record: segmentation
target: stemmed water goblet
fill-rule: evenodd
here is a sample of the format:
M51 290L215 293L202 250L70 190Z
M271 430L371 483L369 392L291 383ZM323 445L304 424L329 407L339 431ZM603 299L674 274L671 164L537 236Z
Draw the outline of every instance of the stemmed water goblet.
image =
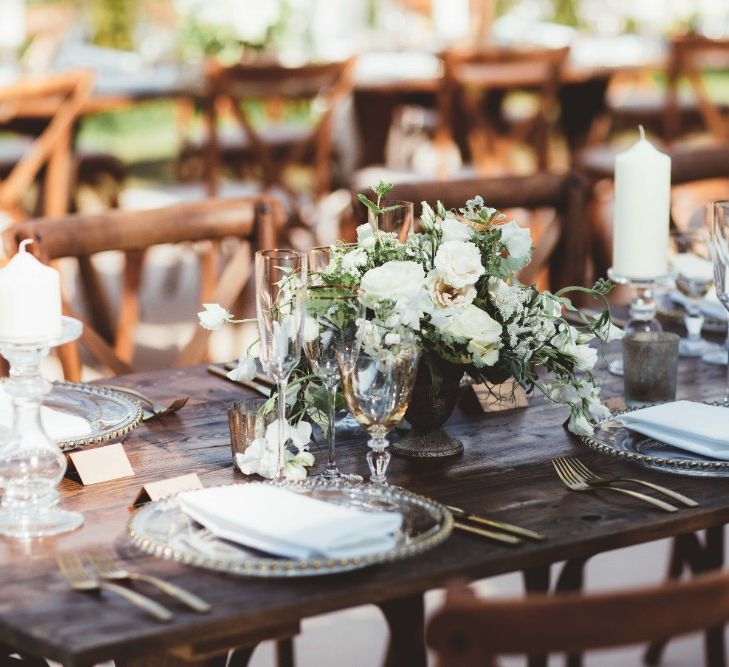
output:
M284 471L286 442L286 390L289 376L300 360L304 319L304 294L307 277L307 257L302 251L274 249L256 252L255 262L257 319L261 346L260 358L265 371L277 383L278 397L278 454L274 481L285 481Z
M356 484L362 482L362 477L355 474L342 474L337 467L335 457L335 414L337 391L340 381L340 373L338 365L338 354L358 348L359 342L357 338L358 324L364 319L365 309L357 289L345 286L333 285L312 285L307 289L306 308L307 321L304 326L304 350L313 372L320 378L328 393L328 461L326 469L319 477L324 480Z
M393 349L382 351L376 354L368 354L363 350L340 353L339 361L345 398L352 413L360 424L369 434L367 460L371 473L371 483L387 485L386 472L390 459L387 435L400 421L406 412L414 384L419 356L419 350L415 345L403 344Z
M714 281L713 269L710 255L709 230L704 226L673 235L674 254L671 259L671 269L676 287L685 300L685 310L684 323L688 336L680 340L679 354L683 356L694 356L699 357L715 350L716 345L704 339L701 334L705 318L701 310L701 301L712 288Z

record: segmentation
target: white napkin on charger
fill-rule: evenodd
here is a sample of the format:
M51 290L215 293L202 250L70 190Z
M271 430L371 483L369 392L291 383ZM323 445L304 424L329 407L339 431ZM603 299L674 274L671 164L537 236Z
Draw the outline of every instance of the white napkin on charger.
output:
M87 420L79 416L45 407L41 407L41 420L46 431L54 441L66 441L84 437L91 434L91 425ZM13 410L10 396L0 386L0 439L12 425L13 419Z
M620 415L618 419L624 426L677 448L686 450L712 459L729 460L729 408L709 405L702 403L682 400L649 407Z
M322 501L289 490L261 484L237 484L185 492L178 496L181 509L188 515L218 537L271 554L296 559L306 559L316 557L336 559L373 554L391 549L395 544L395 534L402 526L402 515L394 512L367 512Z

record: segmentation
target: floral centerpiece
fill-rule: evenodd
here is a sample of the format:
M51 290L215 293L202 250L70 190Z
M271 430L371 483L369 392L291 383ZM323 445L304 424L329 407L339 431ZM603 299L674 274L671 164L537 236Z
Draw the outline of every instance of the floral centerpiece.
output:
M501 383L511 377L529 392L536 388L552 402L570 406L569 429L576 434L592 435L592 422L608 415L591 372L597 361L598 350L589 343L596 338L606 342L623 334L611 324L605 297L612 285L601 279L592 288L568 287L554 293L520 283L515 274L530 261L532 249L530 232L476 196L458 210L446 210L439 201L434 208L422 202L422 232L411 234L405 242L367 222L357 229L357 244L338 243L332 246L330 264L311 278L320 284L359 287L368 310L360 329L363 352L378 355L406 340L416 339L422 350L418 377L426 401L439 395L445 383L455 382L455 388L466 373L478 382ZM323 426L328 398L303 359L290 384L294 420L307 419ZM579 311L566 295L575 292L587 293L603 301L606 309L597 317ZM382 199L392 186L382 182L374 189L375 201L360 195L362 203L372 211L375 222L383 211ZM255 362L244 357L234 375L245 376L255 372ZM226 313L218 318L221 323L232 317ZM573 325L565 319L566 311L572 314Z

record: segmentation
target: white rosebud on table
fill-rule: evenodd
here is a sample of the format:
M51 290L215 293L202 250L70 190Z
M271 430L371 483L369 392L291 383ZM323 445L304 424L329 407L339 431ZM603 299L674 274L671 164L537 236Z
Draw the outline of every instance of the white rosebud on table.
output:
M205 310L198 313L200 324L205 329L213 331L220 329L226 322L231 321L233 317L230 312L218 304L202 304Z
M43 264L25 249L31 240L21 242L19 251L0 272L0 338L7 339L51 340L60 338L62 331L62 317L60 276L57 270Z

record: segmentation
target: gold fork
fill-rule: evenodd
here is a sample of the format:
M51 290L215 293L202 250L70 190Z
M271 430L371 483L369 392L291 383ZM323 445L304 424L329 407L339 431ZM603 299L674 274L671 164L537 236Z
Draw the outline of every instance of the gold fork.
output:
M563 458L566 465L570 466L577 476L582 478L585 482L593 486L607 486L616 482L627 482L639 484L652 489L669 497L689 507L694 507L699 506L697 502L690 498L673 490L651 482L635 478L619 477L602 477L596 474L577 458Z
M558 476L565 486L571 490L579 492L594 491L597 487L592 486L576 476L572 470L565 463L563 458L554 458L552 463ZM635 491L614 486L605 486L600 488L615 491L649 503L667 512L675 512L679 509L663 501Z
M211 610L211 606L196 595L176 585L162 579L153 576L130 571L120 566L112 552L100 548L87 551L84 554L94 571L101 580L118 580L139 581L147 583L157 588L163 592L181 602L199 613L206 613Z
M108 389L125 393L134 397L141 401L148 406L152 416L146 418L145 421L169 415L178 411L185 406L189 399L188 395L173 399L168 405L156 402L141 392L128 387L112 385L103 385Z
M168 622L173 618L173 614L168 609L149 598L127 588L111 582L99 580L86 569L78 555L70 552L57 554L56 560L62 575L73 590L84 592L97 592L104 590L115 593L139 609L145 611L159 621Z

